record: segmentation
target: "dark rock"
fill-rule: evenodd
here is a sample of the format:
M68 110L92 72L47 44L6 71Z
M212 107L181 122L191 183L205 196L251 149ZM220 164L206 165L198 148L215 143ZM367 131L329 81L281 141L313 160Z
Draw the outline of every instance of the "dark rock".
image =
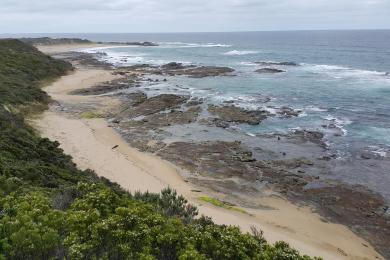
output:
M296 110L293 110L295 109L288 107L284 106L280 108L277 112L277 114L287 117L295 117L299 115L300 111Z
M252 162L256 160L252 157L252 155L253 157L252 152L248 151L242 151L242 152L238 154L238 157L241 162Z
M110 44L119 45L123 45L138 46L149 47L160 46L156 43L146 41L144 42L116 42L110 41L108 42L99 42L97 43L104 44Z
M180 142L171 143L162 150L157 153L161 156L169 161L176 163L186 169L197 172L201 175L221 178L232 177L232 176L241 177L246 174L250 175L243 169L246 169L245 164L255 161L251 157L251 152L245 148L238 142L224 142L218 141L216 142L190 143ZM254 181L256 176L252 176Z
M291 138L297 138L303 140L301 141L310 142L320 145L321 147L326 148L327 146L328 145L323 141L324 135L322 132L309 130L296 130L288 137ZM326 160L326 158L323 159Z
M203 99L199 98L192 98L192 99L188 101L185 105L189 107L192 106L196 106L201 104L205 101Z
M165 70L177 70L186 68L181 64L183 63L171 62L170 63L162 65L161 68Z
M361 154L361 158L366 160L373 159L381 159L381 156L370 151L363 151Z
M222 120L227 122L244 123L250 124L253 125L259 124L262 120L266 119L268 115L268 112L264 111L245 110L245 109L234 106L222 106L209 105L208 110L211 114L216 115Z
M230 124L227 122L218 118L203 118L198 121L199 124L204 125L211 127L214 126L218 127L223 128L225 129L230 127ZM206 130L202 130L206 132L208 131Z
M274 160L273 163L276 165L282 165L289 169L295 169L301 167L308 166L312 166L313 164L313 162L307 159L303 158L299 158L297 159L278 160Z
M135 92L131 93L130 93L126 95L125 96L128 101L129 101L129 105L132 106L137 106L147 100L147 95L143 92Z
M299 66L299 64L294 62L270 62L263 61L259 62L254 62L257 64L267 66L279 65L282 66Z
M278 73L282 73L286 71L278 69L272 68L260 68L262 69L258 69L254 72L261 73L267 74L267 73L271 74Z
M153 97L147 99L141 103L133 107L131 107L122 112L117 116L131 118L135 117L150 115L155 113L174 108L186 102L190 98L187 96L183 96L171 94L162 94L157 96Z
M192 123L196 121L198 116L201 111L201 107L192 107L185 111L173 110L167 113L155 113L147 116L141 120L135 121L135 120L127 122L124 126L124 124L121 126L125 128L128 127L139 127L145 129L152 129L154 130L158 128L174 125L182 125Z
M227 67L207 66L200 66L202 67L191 68L184 70L179 73L176 74L181 75L186 75L195 78L199 78L217 76L224 76L228 75L233 72L234 72L234 69Z
M185 75L190 77L199 78L207 77L212 76L219 76L226 75L235 71L232 69L227 67L209 66L200 66L198 67L193 65L189 65L185 66L180 63L172 62L161 66L162 71L169 74L174 75Z
M94 86L90 88L73 90L74 91L69 92L70 95L100 95L105 94L132 87L136 84L137 80L133 78L130 78L126 79L120 79L109 82L95 86Z
M147 42L135 42L125 43L128 45L136 45L150 47L158 46L158 44L156 43L145 41Z
M170 75L168 76L182 75L190 77L199 78L214 76L226 76L231 74L235 70L227 67L209 66L182 65L182 63L170 62L159 67L147 64L144 64L129 66L121 69L126 69L129 71L135 71L143 73L154 74L160 75L163 74Z

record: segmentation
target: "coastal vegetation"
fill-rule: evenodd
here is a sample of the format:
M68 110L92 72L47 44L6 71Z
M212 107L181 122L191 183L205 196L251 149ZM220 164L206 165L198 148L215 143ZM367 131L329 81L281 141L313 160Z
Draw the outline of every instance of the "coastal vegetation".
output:
M284 242L279 242L272 245L266 242L261 232L254 229L252 234L242 233L238 227L217 225L209 218L203 216L199 217L196 207L188 203L186 199L171 189L165 189L159 194L137 192L133 194L126 192L117 185L104 178L100 178L91 170L80 171L69 156L64 154L58 143L39 136L24 120L29 107L38 104L44 107L50 100L46 93L40 89L41 84L64 74L72 68L71 64L46 56L30 45L17 40L0 40L0 259L175 259L312 259L307 256L303 256ZM206 197L202 200L216 204L216 200Z
M35 103L47 104L49 99L46 93L37 87L43 81L47 81L52 80L69 70L73 67L68 63L63 61L55 60L49 56L43 54L34 48L17 40L2 40L0 46L0 103L4 105L25 105Z
M104 117L100 114L95 112L90 111L86 111L86 112L81 113L81 118L86 119L102 118Z
M46 45L65 44L86 44L93 43L89 40L76 38L55 38L45 37L41 37L39 38L21 38L20 40L26 43L37 45Z

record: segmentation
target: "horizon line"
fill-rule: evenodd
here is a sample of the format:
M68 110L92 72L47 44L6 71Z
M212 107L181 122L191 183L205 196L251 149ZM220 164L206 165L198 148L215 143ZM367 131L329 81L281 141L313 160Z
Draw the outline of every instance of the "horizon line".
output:
M267 32L287 32L320 31L386 31L390 30L390 28L379 28L377 29L369 28L367 29L303 29L281 30L253 30L231 31L175 31L153 32L0 32L0 35L24 34L169 34L176 33L180 34L189 33L244 33Z

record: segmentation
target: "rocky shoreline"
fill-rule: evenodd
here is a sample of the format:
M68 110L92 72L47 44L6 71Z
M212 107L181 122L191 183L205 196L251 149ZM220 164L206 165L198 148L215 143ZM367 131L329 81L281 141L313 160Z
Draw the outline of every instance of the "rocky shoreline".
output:
M136 72L145 74L156 75L166 75L173 76L182 75L194 78L201 78L215 76L232 76L234 69L226 67L210 66L183 65L182 63L171 62L163 65L162 66L158 66L147 64L134 65L132 66L122 68L122 70Z
M160 46L156 43L147 41L131 42L117 42L119 41L112 42L114 41L105 42L99 41L95 42L90 40L77 38L52 38L48 37L32 38L24 37L26 38L20 38L21 41L34 45L48 45L69 44L94 44L92 43L101 44L117 45L136 46L151 47Z
M262 206L246 198L274 195L281 196L299 205L309 206L321 214L325 221L335 222L345 225L370 242L385 258L390 256L390 219L388 207L381 196L361 186L348 184L328 179L324 173L330 167L326 164L335 158L326 153L326 144L322 133L308 130L298 130L286 136L277 135L262 137L265 143L271 138L273 142L288 145L309 145L322 152L322 155L308 158L297 156L288 152L276 152L267 146L257 145L255 149L239 141L214 140L200 141L175 140L168 128L176 126L203 126L202 131L212 131L215 127L230 130L232 125L243 123L251 125L260 123L268 117L275 116L264 110L248 110L237 107L232 104L224 104L219 106L207 104L202 100L179 94L162 94L150 96L139 88L149 75L185 76L197 78L232 75L233 70L225 67L216 67L185 65L178 63L170 63L161 66L139 65L113 70L113 73L119 73L124 78L85 90L73 91L73 95L113 95L120 99L121 105L117 112L104 115L110 123L128 142L132 146L142 151L150 152L185 169L188 173L187 180L205 189L226 194L229 203L236 204L244 203L246 206L256 208ZM112 69L108 64L101 64L94 57L76 53L61 56L77 65L88 66L103 66L107 69ZM287 107L277 108L277 116L288 117L298 116L300 112ZM67 110L71 115L73 110Z

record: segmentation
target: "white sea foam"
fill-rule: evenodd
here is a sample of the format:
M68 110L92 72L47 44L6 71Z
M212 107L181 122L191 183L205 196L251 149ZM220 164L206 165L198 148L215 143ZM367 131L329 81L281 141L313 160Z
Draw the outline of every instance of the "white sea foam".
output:
M250 132L246 132L245 131L246 135L253 137L256 137L256 135Z
M221 47L221 48L225 47L229 47L233 46L228 44L212 43L193 43L175 42L160 42L159 45L159 47L164 48L208 48Z
M110 49L115 49L123 47L124 46L113 46L115 47L109 46L111 47L103 47L83 49L79 51L81 51L86 53L95 54L104 54L97 57L100 60L111 64L115 66L128 65L139 63L146 63L144 57L149 55L147 53L143 53L130 51L110 51Z
M189 43L191 44L187 44L180 47L185 47L200 48L198 47L202 48L219 47L231 47L231 45L223 44L219 44L211 43L203 44Z
M331 115L328 115L324 117L324 119L335 123L341 125L348 125L352 123L353 121L349 120L351 119L345 118L343 119L335 117Z
M162 65L171 62L171 60L147 59L146 57L150 55L147 53L136 52L132 50L130 51L118 51L116 50L110 51L111 47L100 47L96 48L92 48L86 49L81 50L86 53L94 54L98 54L105 53L97 57L100 60L111 64L115 66L122 66L133 65L139 63L149 64L156 65ZM192 62L184 61L174 61L180 63L187 65L193 64ZM119 48L124 46L118 46ZM116 49L118 47L113 48Z
M302 64L302 69L309 72L317 74L322 74L335 79L343 79L354 78L364 80L374 80L372 79L390 81L390 77L388 77L387 72L384 72L372 70L365 70L346 67L334 65L309 64Z
M259 65L253 62L242 61L244 62L240 62L237 64L245 66L249 66L254 67L252 66L257 66Z
M266 106L262 107L263 110L268 112L269 114L273 115L277 115L278 109L274 107Z
M224 55L244 55L255 54L259 52L257 51L245 51L234 50L224 53Z
M388 149L381 147L373 145L367 147L369 148L369 149L372 153L384 158L388 156L387 155L389 151Z
M342 132L343 136L346 136L348 133L344 126L346 126L352 123L352 121L346 118L338 118L331 115L326 115L328 116L322 117L326 120L332 123L331 124L332 126L340 130Z
M97 53L102 51L103 50L113 49L122 48L136 48L139 46L132 46L116 45L113 46L96 47L90 48L85 48L77 49L76 51L87 53Z
M313 112L326 112L327 110L327 109L314 106L307 106L303 108L303 110Z
M298 117L305 117L309 115L305 112L302 112L298 114Z
M252 110L264 110L268 111L272 114L273 113L272 109L270 109L265 105L269 100L270 102L271 98L266 96L261 95L245 94L238 95L236 94L226 94L214 93L210 93L210 98L213 103L223 104L221 103L230 104L234 104L234 105L245 109Z

